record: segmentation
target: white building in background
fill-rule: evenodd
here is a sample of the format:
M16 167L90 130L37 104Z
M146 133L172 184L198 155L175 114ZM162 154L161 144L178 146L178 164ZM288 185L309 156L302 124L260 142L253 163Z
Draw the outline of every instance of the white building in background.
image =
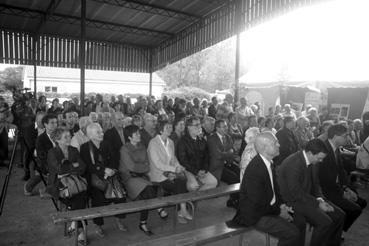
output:
M110 93L118 95L121 94L140 94L149 95L149 73L122 72L97 70L85 70L85 93ZM73 68L58 68L37 66L37 92L44 92L67 93L80 93L80 70ZM152 80L152 94L156 97L160 97L166 84L156 73L153 73ZM24 87L34 90L34 73L33 66L26 66L24 72Z

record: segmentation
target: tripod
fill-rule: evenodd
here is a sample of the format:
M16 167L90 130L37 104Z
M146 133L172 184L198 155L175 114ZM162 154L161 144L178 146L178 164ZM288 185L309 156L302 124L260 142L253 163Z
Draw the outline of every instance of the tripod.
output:
M8 187L11 174L14 164L15 159L15 155L18 144L19 144L21 140L23 144L23 147L24 145L29 153L30 153L30 149L27 143L22 136L21 138L20 135L23 136L19 130L20 129L17 129L15 135L15 140L14 145L12 151L10 163L9 165L7 174L3 185L1 194L0 199L0 216L2 215L3 207L4 205ZM41 171L38 167L35 157L31 154L31 159L35 164L35 169L40 173L40 177L42 182L46 186L47 184L44 177L43 176ZM52 197L52 201L57 211L59 211L56 200ZM22 151L22 155L23 157L23 153Z

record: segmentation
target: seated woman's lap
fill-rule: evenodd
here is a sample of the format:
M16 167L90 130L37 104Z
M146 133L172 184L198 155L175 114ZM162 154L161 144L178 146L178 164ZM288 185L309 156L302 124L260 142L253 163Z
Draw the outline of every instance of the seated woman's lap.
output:
M186 179L177 178L172 181L171 181L168 179L164 181L163 180L160 184L163 189L171 194L179 194L188 192L186 185L187 183Z

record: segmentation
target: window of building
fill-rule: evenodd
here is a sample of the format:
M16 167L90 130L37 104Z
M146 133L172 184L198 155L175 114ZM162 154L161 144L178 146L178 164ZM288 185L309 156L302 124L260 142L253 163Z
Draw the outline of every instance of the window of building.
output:
M57 87L52 87L52 92L57 93Z
M51 87L49 86L45 86L45 92L51 92Z

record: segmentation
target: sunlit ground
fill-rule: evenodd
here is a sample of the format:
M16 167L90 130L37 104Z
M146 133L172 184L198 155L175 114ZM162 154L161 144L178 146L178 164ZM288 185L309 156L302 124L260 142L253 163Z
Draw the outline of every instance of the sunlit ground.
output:
M285 80L294 81L356 81L369 80L369 0L337 0L302 8L255 27L242 34L241 39L242 60L249 69L245 80L251 83L260 82L268 82Z

